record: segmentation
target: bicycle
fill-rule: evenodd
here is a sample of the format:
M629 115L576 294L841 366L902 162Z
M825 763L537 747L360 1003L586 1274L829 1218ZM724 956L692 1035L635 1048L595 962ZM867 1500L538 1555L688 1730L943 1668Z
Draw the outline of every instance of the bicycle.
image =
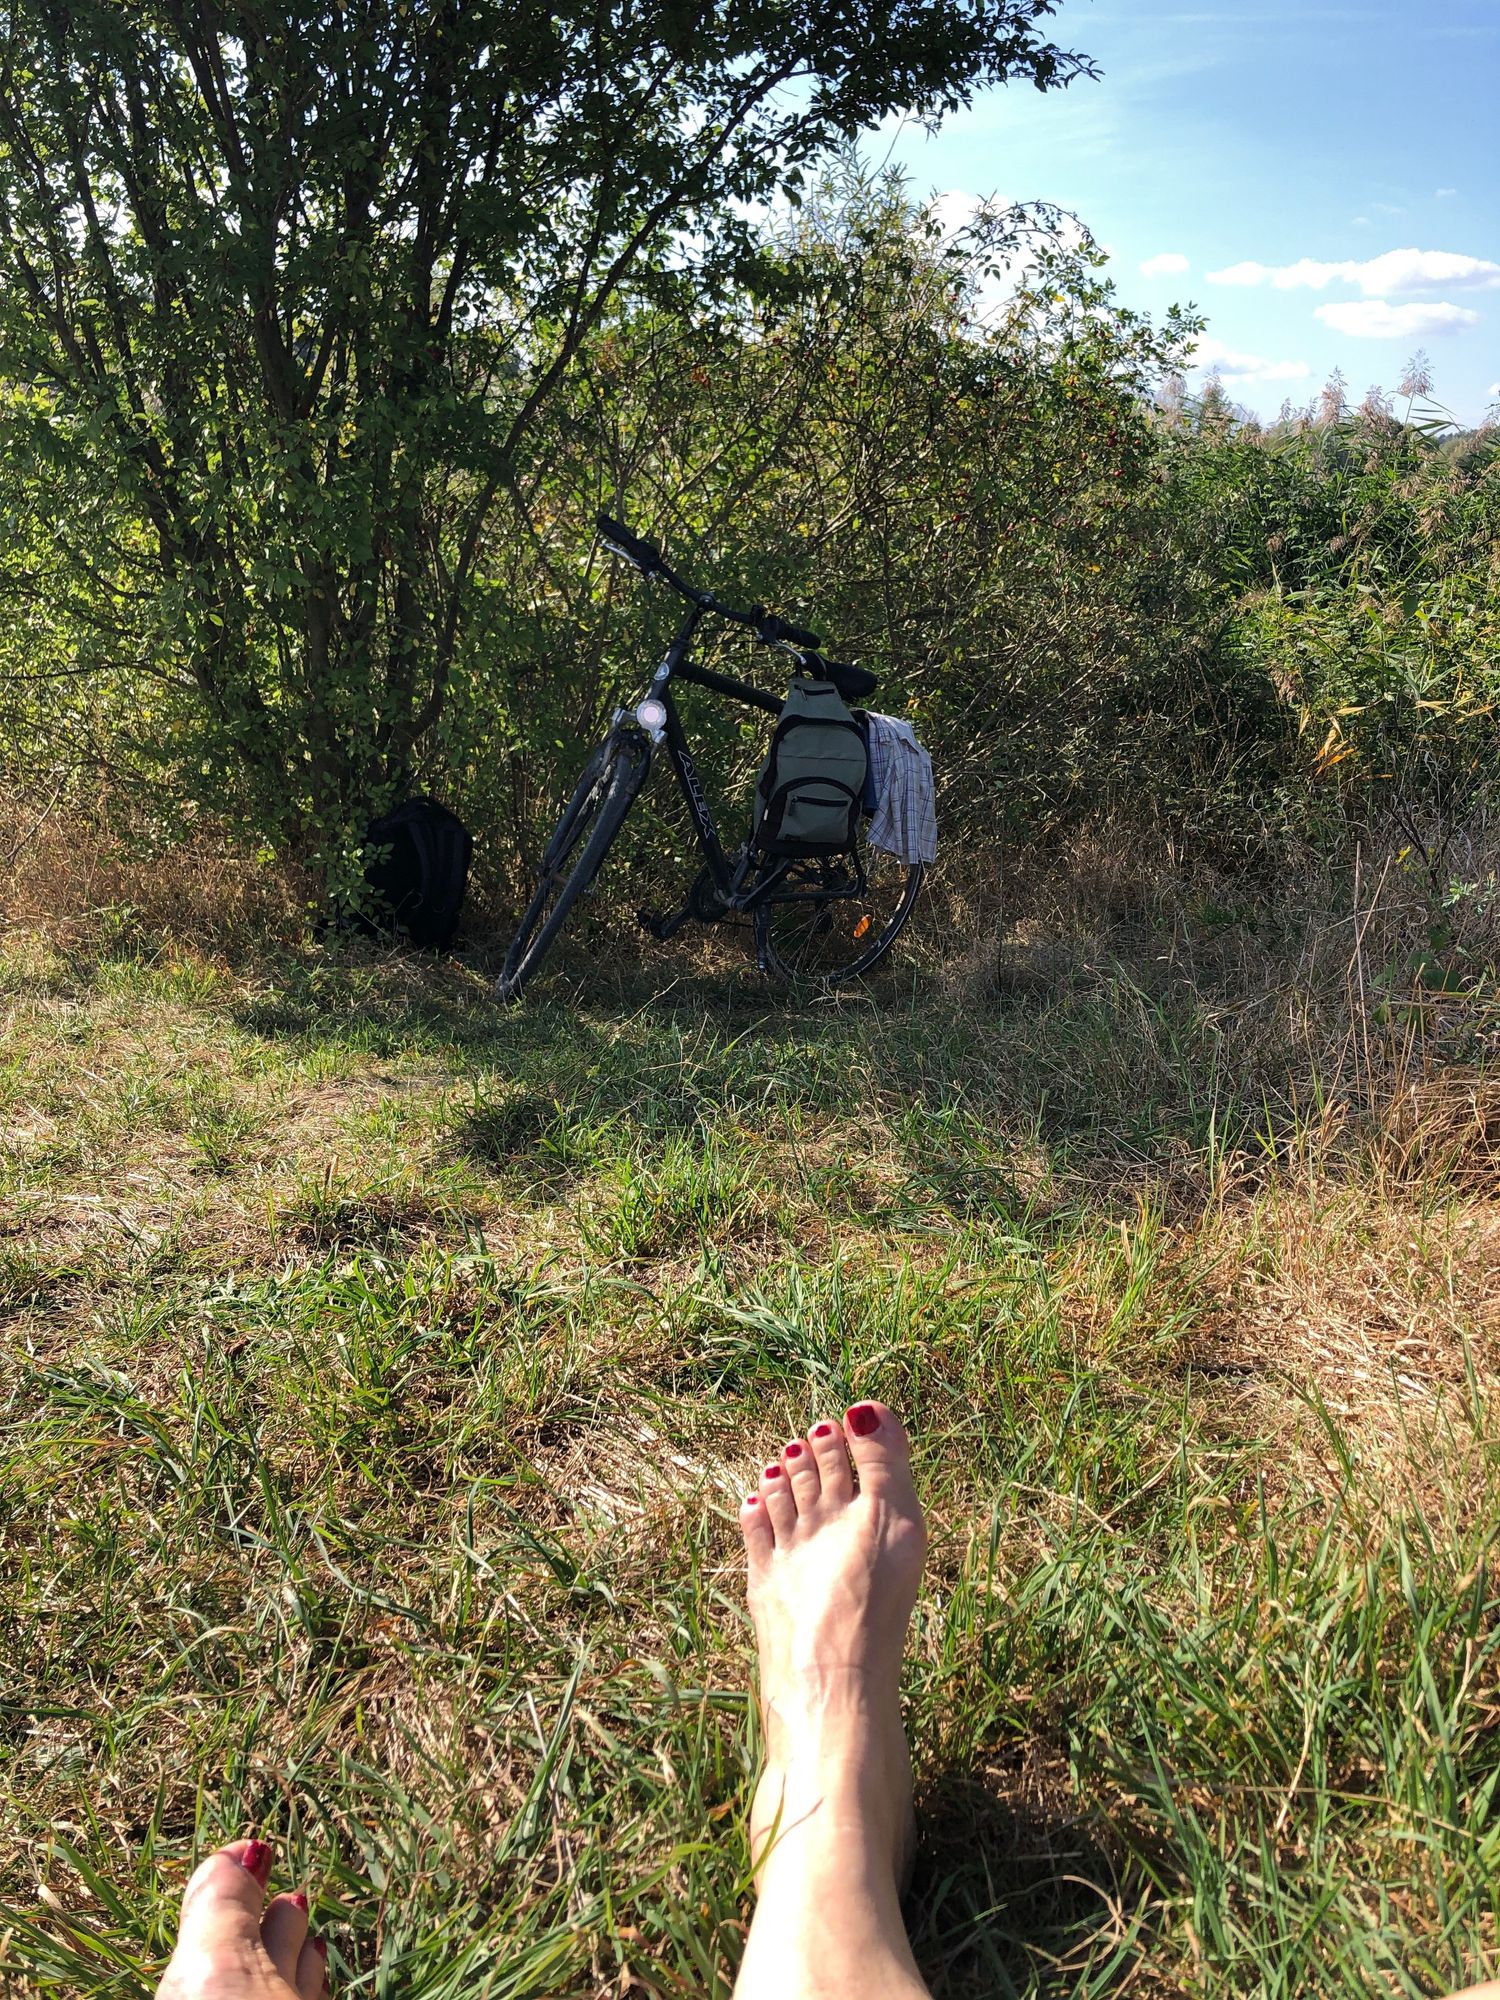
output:
M779 717L780 698L688 661L699 626L710 615L747 628L764 644L791 657L803 674L832 682L846 701L873 693L877 677L863 669L824 660L819 636L769 614L764 607L738 611L676 576L656 546L602 513L596 523L605 548L647 577L665 582L689 607L640 701L614 711L608 735L589 759L542 857L537 889L510 944L497 986L502 1000L515 1001L554 943L573 907L592 886L659 749L663 749L682 790L704 864L677 913L663 917L639 910L638 922L661 942L691 923L753 923L758 967L788 984L803 980L830 989L864 976L889 950L911 914L926 868L869 847L864 813L851 851L828 857L790 859L757 851L749 838L732 855L723 846L694 763L673 694L674 683L690 683Z

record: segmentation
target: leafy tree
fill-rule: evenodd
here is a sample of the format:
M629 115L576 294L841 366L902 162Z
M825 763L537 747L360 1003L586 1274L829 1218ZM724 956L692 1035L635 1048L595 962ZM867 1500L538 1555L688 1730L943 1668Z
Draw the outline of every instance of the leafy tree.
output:
M0 375L0 443L38 518L56 522L56 563L142 669L124 734L170 760L177 785L293 840L334 873L356 857L362 816L433 750L482 586L481 561L550 403L627 277L648 274L681 311L711 298L755 263L746 207L789 190L822 149L897 109L932 118L986 84L1022 77L1045 89L1092 70L1043 34L1054 0L649 0L635 6L535 0L17 0L0 8Z

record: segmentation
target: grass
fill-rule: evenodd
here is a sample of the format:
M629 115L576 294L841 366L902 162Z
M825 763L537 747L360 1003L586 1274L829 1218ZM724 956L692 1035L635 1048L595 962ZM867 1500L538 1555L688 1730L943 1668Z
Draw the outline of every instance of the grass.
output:
M1428 1995L1500 1966L1500 1626L1496 1175L1485 1003L1390 1006L1352 986L1351 924L1370 963L1399 960L1398 911L1327 911L1294 934L1267 912L1123 907L1116 895L1084 923L1041 901L992 949L864 1001L799 1010L750 982L670 960L544 990L524 1012L497 1014L477 974L393 958L171 937L116 906L74 924L13 921L0 950L0 1255L4 1685L0 1698L0 1962L14 1994L150 1994L194 1856L241 1829L275 1838L282 1881L308 1880L342 1995L725 1995L749 1916L743 1820L756 1753L734 1509L763 1454L820 1413L877 1393L909 1415L936 1534L906 1682L924 1848L910 1913L918 1957L937 1995Z

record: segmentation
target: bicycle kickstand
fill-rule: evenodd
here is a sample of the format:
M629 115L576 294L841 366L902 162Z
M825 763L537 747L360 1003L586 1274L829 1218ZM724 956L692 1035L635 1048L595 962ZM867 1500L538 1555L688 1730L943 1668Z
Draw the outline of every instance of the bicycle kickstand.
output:
M676 935L695 916L690 900L677 912L668 917L642 909L636 912L638 924L659 942L666 942Z

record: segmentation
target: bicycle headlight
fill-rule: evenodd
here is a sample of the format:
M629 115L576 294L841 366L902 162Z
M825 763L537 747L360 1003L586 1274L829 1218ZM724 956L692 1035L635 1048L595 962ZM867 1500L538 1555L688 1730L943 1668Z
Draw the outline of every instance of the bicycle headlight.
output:
M635 711L636 719L643 729L653 733L663 730L667 718L664 703L652 697L648 697L639 704Z

